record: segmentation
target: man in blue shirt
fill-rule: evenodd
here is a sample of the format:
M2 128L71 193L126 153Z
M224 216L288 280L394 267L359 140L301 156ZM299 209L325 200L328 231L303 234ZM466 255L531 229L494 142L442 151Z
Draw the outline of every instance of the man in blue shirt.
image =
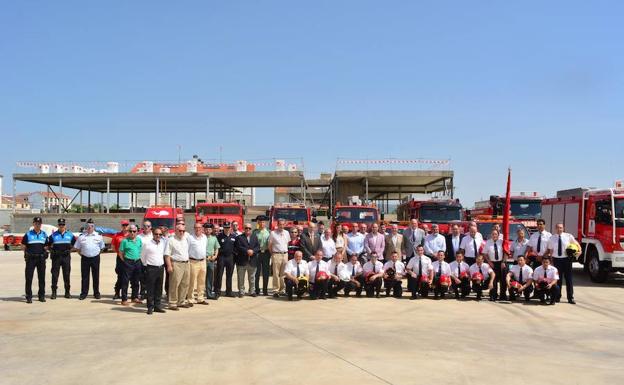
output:
M25 291L27 303L32 303L32 282L35 268L37 269L38 283L38 298L40 302L46 302L45 297L45 273L47 253L46 248L48 239L46 233L41 229L42 221L41 217L35 217L33 220L33 228L24 234L22 240L22 244L25 252L24 256L26 264L25 271Z
M51 273L52 271L52 290L51 299L56 299L57 293L57 284L58 282L60 269L62 269L65 293L65 298L71 298L70 293L71 250L72 246L75 244L76 238L72 233L66 229L66 222L64 218L59 218L57 222L58 224L58 230L52 233L52 235L48 238L48 242L51 254L52 264Z
M75 242L74 249L80 253L81 257L81 291L79 299L84 300L87 296L89 289L89 273L91 273L93 278L93 290L95 299L100 299L99 282L100 252L105 246L102 236L95 231L95 225L90 218L87 222L86 231L79 236Z

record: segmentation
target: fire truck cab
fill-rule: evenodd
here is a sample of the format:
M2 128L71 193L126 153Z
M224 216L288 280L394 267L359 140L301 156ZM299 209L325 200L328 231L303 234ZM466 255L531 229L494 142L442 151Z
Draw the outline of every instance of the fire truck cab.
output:
M303 205L289 204L285 204L283 205L273 206L265 213L269 218L269 226L270 230L275 230L279 219L285 219L285 228L289 229L296 225L301 225L306 229L312 221L312 214L311 209Z
M230 222L237 221L242 226L244 222L245 209L242 205L236 202L222 202L220 203L198 203L196 206L196 213L195 218L196 222L222 225L225 222Z
M510 208L512 220L520 221L531 233L537 230L537 220L541 215L542 206L541 205L543 198L536 192L521 192L513 194L510 198L511 204ZM477 218L486 218L493 219L502 218L504 212L505 196L492 195L489 200L485 201L476 202L474 208L470 210L466 210L466 220Z
M607 280L610 271L624 271L624 188L593 189L577 188L573 189L558 191L556 198L545 199L542 203L542 218L546 221L547 229L553 233L556 223L563 223L566 231L574 236L582 246L582 252L578 262L583 264L592 281L601 283Z
M397 218L401 223L408 222L412 219L418 219L421 226L426 226L430 228L430 224L438 224L440 233L445 234L450 232L450 227L453 222L459 223L462 219L462 206L458 200L439 199L421 200L415 200L411 200L403 203L397 207Z
M175 228L175 223L182 218L184 213L181 208L174 208L168 205L156 205L148 208L145 213L143 220L147 220L151 222L153 228L163 226L167 228L170 233L174 232Z

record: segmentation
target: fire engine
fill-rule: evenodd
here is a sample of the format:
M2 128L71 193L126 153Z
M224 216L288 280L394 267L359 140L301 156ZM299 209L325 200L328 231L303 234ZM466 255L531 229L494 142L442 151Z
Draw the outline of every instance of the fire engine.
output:
M556 223L563 223L567 232L573 235L583 247L579 260L582 264L593 282L605 282L608 277L608 273L612 271L624 271L624 188L593 189L579 188L558 191L556 198L545 199L542 203L542 217L546 222L549 231L554 232Z
M349 199L348 204L344 205L339 202L337 202L333 209L332 218L332 229L336 234L336 228L338 225L347 226L350 230L353 223L362 223L366 224L370 227L374 223L380 223L380 219L384 216L380 214L378 208L374 205L363 204L357 196L347 198Z
M183 209L179 208L173 208L172 206L164 205L156 205L148 208L145 213L143 220L147 220L151 222L153 228L163 226L167 228L170 233L173 233L175 229L175 223L181 219L183 219Z
M269 218L269 227L272 231L277 228L278 219L285 219L285 228L289 229L296 225L301 225L306 229L312 221L312 216L311 209L303 205L291 204L274 205L265 213Z
M536 221L541 215L541 203L543 199L537 192L520 192L510 196L511 204L510 208L511 214L511 219L515 221L520 221L531 233L537 230L537 225ZM492 195L488 201L475 202L475 208L470 210L466 210L466 220L491 219L502 218L505 204L505 196Z
M430 229L430 224L438 224L440 233L444 234L450 232L450 224L453 222L458 222L462 220L462 206L458 200L439 199L421 200L415 200L413 199L403 203L397 207L397 218L401 224L406 224L412 219L418 219L422 227L426 224Z
M244 222L245 209L241 204L234 202L229 202L225 203L198 203L196 206L196 210L195 221L201 223L208 223L221 225L225 222L230 222L237 221L241 226Z

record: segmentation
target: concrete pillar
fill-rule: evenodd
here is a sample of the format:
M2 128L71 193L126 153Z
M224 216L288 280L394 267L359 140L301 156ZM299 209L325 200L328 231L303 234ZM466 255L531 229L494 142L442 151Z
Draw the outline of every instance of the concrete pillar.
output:
M206 192L205 201L207 204L209 200L210 186L210 178L208 177L206 177Z
M110 213L110 178L107 178L107 182L106 201L106 210L107 214Z
M155 205L158 205L159 203L159 178L156 178L156 183L155 200Z
M365 178L365 200L367 204L369 200L369 191L368 178Z
M62 205L61 202L63 198L63 189L62 178L59 178L59 201L58 210L57 210L59 214L61 213L61 209Z

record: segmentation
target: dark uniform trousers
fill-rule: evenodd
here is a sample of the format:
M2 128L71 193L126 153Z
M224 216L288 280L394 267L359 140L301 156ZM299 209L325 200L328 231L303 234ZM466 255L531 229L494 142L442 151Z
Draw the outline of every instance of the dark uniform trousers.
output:
M306 291L301 291L301 293L298 289L298 282L294 282L288 278L284 278L285 284L285 290L288 298L291 299L293 296L293 292L295 292L298 298L301 298L305 292Z
M483 294L483 291L487 289L489 285L489 278L480 283L474 282L472 282L472 291L476 292L477 299L481 299ZM496 286L494 286L492 290L489 291L489 294L490 298L493 298L494 292Z
M470 284L470 280L467 278L463 278L459 284L456 284L453 280L452 287L452 288L456 297L459 297L464 298L469 295L469 294L471 290Z
M145 273L144 280L145 280L145 284L147 300L147 309L162 308L161 304L163 287L163 280L164 266L157 266L147 265L144 269Z
M128 289L129 283L131 286L131 299L135 299L138 298L139 292L139 282L142 268L142 264L140 260L133 260L125 258L123 262L121 260L123 269L121 277L121 297L122 301L127 301L128 297Z
M100 295L99 286L99 280L100 258L99 254L94 257L88 257L81 255L81 296L85 297L88 295L89 287L89 273L91 273L93 281L93 291L94 295Z
M530 298L533 291L533 285L529 285L522 293L518 292L517 289L513 288L514 287L509 287L509 294L511 301L515 300L518 296L523 295L527 302Z
M270 270L270 260L271 256L269 251L265 251L258 254L258 258L257 269L255 275L255 290L256 294L260 294L260 286L259 282L261 275L263 280L262 289L263 292L268 292L268 285Z
M400 298L402 297L402 282L401 280L391 279L388 279L384 280L384 285L386 292L386 296L390 295L391 290L392 291L393 297Z
M45 278L46 258L46 254L35 254L25 253L25 260L26 264L25 269L25 291L27 299L32 299L32 283L35 269L37 269L38 285L38 297L41 298L45 296Z
M224 270L226 274L226 295L232 295L232 278L234 270L234 259L232 255L227 256L219 255L217 259L217 265L215 281L214 283L215 287L215 294L220 295L221 293L222 281Z
M433 284L434 288L433 290L434 292L434 296L437 297L441 295L445 295L448 291L448 287L441 286L439 282L440 278L437 274L434 278Z
M374 297L372 296L377 295L380 293L383 281L384 280L380 277L379 277L375 279L376 280L366 282L365 287L366 296L369 297Z
M563 287L563 281L565 278L566 293L568 301L569 300L573 299L574 295L573 290L573 286L572 259L568 257L561 258L553 257L554 265L557 269L559 273L560 279L556 282L560 289ZM561 292L556 299L559 300L561 296Z
M492 270L494 271L495 275L493 282L493 288L491 292L491 297L494 299L498 299L499 293L500 288L500 296L505 298L507 291L507 285L506 280L507 272L507 268L503 266L503 262L493 262L493 266Z
M310 294L311 299L316 299L318 298L325 299L328 288L328 279L324 279L326 280L320 280L316 281L313 283L311 283Z
M560 288L557 284L553 285L551 289L541 289L539 285L538 284L535 288L535 293L536 297L540 299L540 301L545 301L547 295L550 299L552 303L553 302L560 297Z
M115 268L116 278L117 276L116 281L114 287L114 291L116 295L119 295L121 291L124 271L124 267L123 265L124 263L119 256L117 254Z
M428 282L420 282L420 277L415 278L408 274L408 281L412 297L416 297L418 293L423 297L428 297L429 289L430 291L430 286Z
M339 291L345 288L345 284L346 283L340 280L336 281L332 279L328 279L328 286L327 290L329 298L332 298L337 297Z
M71 261L71 257L70 252L56 252L52 251L51 255L52 265L51 269L52 277L52 283L51 287L53 291L56 291L59 277L59 273L62 267L62 269L64 288L66 292L70 292L70 283Z
M355 291L357 296L361 296L361 294L364 288L365 284L364 279L362 275L359 275L354 278L356 281L360 283L359 289L356 285L356 284L350 281L345 283L344 291L345 295L346 296L350 296L349 295L351 291Z

